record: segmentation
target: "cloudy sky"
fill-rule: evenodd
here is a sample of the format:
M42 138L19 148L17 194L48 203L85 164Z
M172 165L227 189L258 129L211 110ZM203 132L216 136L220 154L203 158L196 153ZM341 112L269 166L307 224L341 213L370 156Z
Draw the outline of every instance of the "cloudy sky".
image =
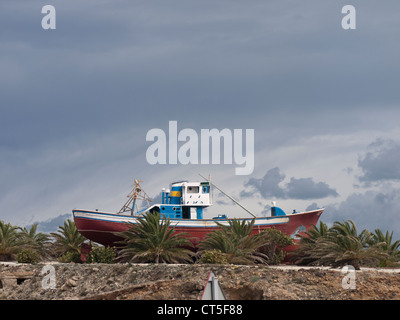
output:
M171 182L183 179L199 180L198 172L211 177L215 183L257 215L265 215L272 200L286 211L325 207L323 222L352 219L359 228L391 230L400 238L399 210L400 206L400 42L399 0L351 1L356 9L356 30L344 30L341 26L343 1L235 0L73 0L67 1L1 0L0 8L0 219L23 226L38 221L59 221L76 208L118 211L123 204L135 178L144 180L142 185L148 194L154 197ZM168 133L169 121L177 121L178 129L191 128L200 134L201 129L255 129L254 170L250 175L235 175L236 164L204 165L149 165L145 152L151 144L146 138L146 132L158 127ZM245 216L245 212L215 191L214 204L207 214L224 213L233 216ZM44 30L41 25L43 5L52 4L56 10L56 30Z

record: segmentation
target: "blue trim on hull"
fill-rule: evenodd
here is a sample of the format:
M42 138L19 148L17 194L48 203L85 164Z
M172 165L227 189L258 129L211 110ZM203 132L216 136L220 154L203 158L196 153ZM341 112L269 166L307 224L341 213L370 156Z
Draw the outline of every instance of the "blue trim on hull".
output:
M207 228L212 227L210 228L218 227L217 222L227 222L234 218L228 219L230 218L222 219L184 219L170 218L171 225L175 221L176 223L183 222L195 221L206 222L214 222L214 224L209 226L195 225L181 225L181 227L194 228L203 228L201 227ZM265 224L258 225L258 226L267 225L271 225L286 224L290 222L290 216L279 216L275 217L255 217L256 221L260 222L260 220L266 220ZM136 219L140 217L108 213L101 212L95 211L77 210L73 210L73 214L75 219L75 212L79 212L93 214L98 214L106 216L124 217L130 219ZM78 217L76 218L84 219L102 221L106 222L119 223L125 224L130 222L128 221L117 221L105 219L101 219L92 217ZM267 220L279 220L283 218L287 218L287 221L285 222L268 223ZM254 218L238 218L237 219L250 221Z

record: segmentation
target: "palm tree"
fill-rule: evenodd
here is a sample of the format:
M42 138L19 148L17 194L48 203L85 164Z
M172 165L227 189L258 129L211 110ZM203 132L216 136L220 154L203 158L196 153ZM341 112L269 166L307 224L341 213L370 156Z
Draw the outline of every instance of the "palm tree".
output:
M49 248L48 246L50 237L48 234L41 233L37 233L37 231L38 223L36 223L31 226L29 230L25 227L21 229L20 233L21 237L21 241L24 245L26 247L36 252L42 257L48 256L48 252Z
M382 250L388 254L388 259L384 260L383 259L380 263L381 266L389 266L394 261L398 261L400 258L400 253L399 248L400 244L400 240L398 240L394 242L392 242L393 234L393 230L390 234L388 230L384 235L383 232L379 229L375 229L373 236L370 240L369 245L375 245L379 243L385 243L381 247Z
M370 263L376 263L388 255L380 249L384 243L376 243L372 245L367 245L371 242L372 235L369 231L364 229L359 235L357 229L353 221L349 220L344 222L338 222L337 220L329 230L326 235L317 239L315 246L310 253L310 257L318 264L327 265L331 265L335 267L347 265L353 265L356 269L360 268L361 264Z
M307 243L310 244L315 244L318 239L327 235L329 230L328 226L320 220L319 229L317 226L313 226L313 228L305 232L304 231L304 235L300 234L299 237L301 238L301 242Z
M62 255L66 253L72 253L70 254L80 255L80 247L82 243L87 239L80 234L76 227L75 223L69 219L65 221L63 226L58 226L58 233L51 233L51 236L56 240L53 244L54 252L59 255Z
M21 249L20 244L20 236L18 232L19 227L13 226L9 223L6 224L4 221L0 220L0 261L4 261L10 260L13 256L15 254Z
M289 260L293 263L303 265L307 265L311 264L317 260L318 258L312 257L312 253L316 246L318 239L327 236L329 229L327 225L320 220L319 227L315 226L315 225L310 229L303 234L299 234L300 241L296 250L289 254Z
M137 219L137 223L129 223L130 227L127 231L115 233L125 240L117 242L124 245L120 253L120 260L127 262L137 262L172 263L191 262L192 258L193 252L187 248L193 245L186 237L187 233L175 233L175 227L171 226L170 220L165 217L161 217L159 212L150 212Z
M365 229L359 234L358 235L357 229L355 223L351 220L347 220L349 221L340 222L336 221L332 227L331 226L330 231L334 231L335 232L339 235L346 236L352 236L358 238L360 242L363 247L367 246L368 243L372 237L372 235L369 231Z
M219 250L222 254L227 256L228 263L241 264L248 264L256 262L261 263L267 263L268 259L268 256L259 251L259 248L266 244L265 234L261 232L260 234L251 235L255 221L255 218L248 222L246 220L234 219L229 219L229 226L216 222L219 227L219 230L215 230L208 234L204 240L199 243L199 254L200 256L210 250Z
M383 232L379 229L375 229L373 236L370 242L371 245L378 243L384 242L386 244L382 246L382 250L386 251L391 255L398 256L400 252L399 249L400 244L400 240L398 240L394 242L392 242L393 234L393 230L390 234L388 230L384 235Z

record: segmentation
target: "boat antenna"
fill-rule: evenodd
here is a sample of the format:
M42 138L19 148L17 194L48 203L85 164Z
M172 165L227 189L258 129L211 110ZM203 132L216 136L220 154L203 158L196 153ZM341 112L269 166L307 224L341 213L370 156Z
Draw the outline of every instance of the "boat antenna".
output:
M148 204L152 201L148 195L145 192L140 185L140 182L144 182L141 180L134 179L135 185L131 192L127 195L128 199L127 201L117 214L123 213L129 211L131 212L131 215L133 215L136 205L136 201L137 199L146 201Z
M251 212L243 206L241 204L226 193L213 183L211 183L211 179L209 180L208 180L203 176L200 174L199 174L204 180L209 181L210 184L217 189L223 194L247 212L252 216L255 218L257 217Z

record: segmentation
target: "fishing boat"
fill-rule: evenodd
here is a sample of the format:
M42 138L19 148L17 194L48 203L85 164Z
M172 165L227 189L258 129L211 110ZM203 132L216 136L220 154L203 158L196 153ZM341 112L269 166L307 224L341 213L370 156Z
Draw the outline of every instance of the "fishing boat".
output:
M209 219L203 219L204 209L212 205L212 198L211 187L216 188L249 213L250 217L239 219L250 221L254 219L253 233L258 233L267 228L274 228L293 238L295 242L299 240L298 235L317 224L319 217L323 213L324 208L309 211L286 213L273 202L269 216L256 216L210 181L198 182L181 181L172 183L169 189L163 188L161 204L150 204L150 199L140 185L141 180L135 180L135 185L133 189L128 195L128 200L118 213L106 212L95 210L89 210L73 209L73 216L78 231L88 239L106 246L115 246L116 242L121 240L116 233L127 230L133 224L137 223L141 216L147 212L159 212L161 217L170 218L171 226L175 226L175 231L187 233L195 245L200 241L205 238L208 233L220 227L217 223L229 226L229 219L224 213ZM147 205L143 210L137 210L137 200L147 201Z

